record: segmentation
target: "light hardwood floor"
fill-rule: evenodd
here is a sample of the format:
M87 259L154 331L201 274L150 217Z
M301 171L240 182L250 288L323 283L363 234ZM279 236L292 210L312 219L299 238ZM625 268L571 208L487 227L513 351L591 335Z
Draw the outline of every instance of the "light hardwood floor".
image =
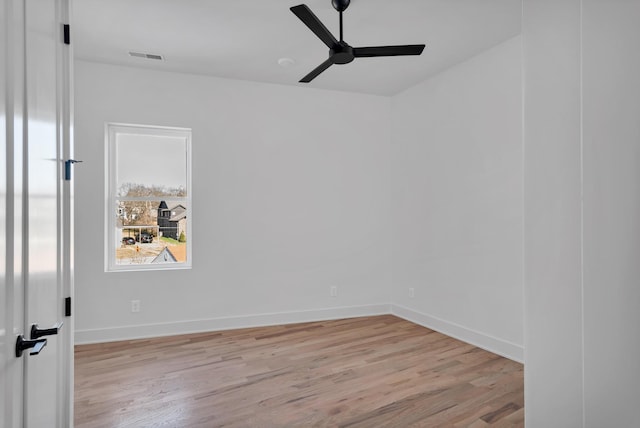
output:
M77 346L75 352L75 427L79 427L362 427L524 427L523 365L390 315L379 316L271 327L255 328L141 340Z

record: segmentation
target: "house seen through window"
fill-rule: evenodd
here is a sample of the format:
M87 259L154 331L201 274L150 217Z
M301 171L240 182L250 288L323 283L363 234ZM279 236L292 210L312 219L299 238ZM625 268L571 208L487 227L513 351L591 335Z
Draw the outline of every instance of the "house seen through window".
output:
M187 268L191 266L191 232L190 155L191 133L190 129L114 124L108 124L106 132L108 154L106 247L106 267L107 271L128 270Z

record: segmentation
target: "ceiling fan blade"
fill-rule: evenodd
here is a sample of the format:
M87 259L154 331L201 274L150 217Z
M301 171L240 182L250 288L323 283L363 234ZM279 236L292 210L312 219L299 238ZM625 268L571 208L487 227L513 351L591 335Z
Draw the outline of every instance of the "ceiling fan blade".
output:
M320 74L332 65L334 63L329 59L326 60L326 61L321 64L308 74L299 81L301 83L308 83L310 82L314 79Z
M336 39L320 20L317 17L306 5L303 4L289 8L316 36L318 36L331 50L338 42Z
M368 57L391 56L420 55L423 51L425 47L424 43L419 45L409 45L389 46L367 47L363 47L353 48L354 57Z

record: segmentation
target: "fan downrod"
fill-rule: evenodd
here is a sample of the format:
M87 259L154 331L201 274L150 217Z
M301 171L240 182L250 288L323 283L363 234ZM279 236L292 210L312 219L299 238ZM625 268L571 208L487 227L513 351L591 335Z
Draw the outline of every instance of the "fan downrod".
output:
M341 12L345 11L348 7L350 3L350 0L332 0L332 4L334 8L335 9L339 12Z

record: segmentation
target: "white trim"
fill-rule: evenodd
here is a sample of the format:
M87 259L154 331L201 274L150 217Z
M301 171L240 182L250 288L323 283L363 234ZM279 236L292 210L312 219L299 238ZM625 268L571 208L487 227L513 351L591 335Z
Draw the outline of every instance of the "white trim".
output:
M105 123L105 157L106 161L105 172L105 272L160 270L191 269L192 265L192 232L193 218L191 180L192 156L191 152L192 130L187 128L115 123ZM184 202L189 213L186 228L187 235L186 250L187 258L185 262L166 264L147 264L117 265L114 250L117 244L115 239L116 223L114 215L117 200L139 200L143 201L163 199L163 197L120 197L115 194L117 189L116 180L117 173L116 138L118 134L170 137L184 139L186 147L186 197L165 197L164 199Z
M3 152L3 170L0 181L6 192L0 198L0 241L4 247L0 252L0 290L2 294L0 310L0 360L2 381L0 381L0 426L6 427L18 426L22 424L24 359L17 359L9 341L15 339L14 333L23 331L24 326L22 274L20 249L22 245L22 234L17 232L21 229L24 220L16 206L19 206L22 192L19 166L21 162L23 139L22 133L24 116L23 112L24 92L23 88L25 71L23 58L24 54L24 3L13 1L3 1L0 7L0 22L2 26L0 33L0 56L2 67L0 74L0 148Z
M341 307L301 311L259 314L243 316L224 317L205 319L141 325L136 325L99 329L75 330L75 344L82 344L99 343L175 335L236 329L320 321L390 314L390 304L370 304L372 305Z
M62 179L65 160L73 159L73 117L74 112L73 73L73 44L66 45L59 39L57 43L58 71L58 91L59 95L58 104L59 147L58 178L59 230L59 287L58 302L62 302L64 298L68 297L74 300L74 289L73 285L74 275L73 252L74 228L73 181ZM58 304L58 319L63 320L65 325L58 336L58 382L59 386L58 397L58 425L63 426L73 427L74 403L74 353L73 332L75 324L75 317L66 317L63 304ZM71 24L71 0L58 0L57 11L59 24Z
M75 330L75 344L87 344L139 339L195 333L299 323L390 314L436 331L520 363L523 363L524 347L426 314L395 304L370 304L372 305L341 307L311 310L247 315L151 324L125 326L110 328Z
M579 92L580 103L579 107L580 123L580 193L580 285L581 347L581 361L582 423L583 427L587 427L586 412L586 373L585 366L586 362L585 355L585 281L584 242L585 230L584 225L585 221L584 200L585 191L584 186L584 1L580 0L579 23L579 86Z
M391 314L392 314L409 321L436 331L478 347L510 359L520 363L524 363L524 347L520 345L477 331L468 328L439 318L410 309L401 305L390 304Z

